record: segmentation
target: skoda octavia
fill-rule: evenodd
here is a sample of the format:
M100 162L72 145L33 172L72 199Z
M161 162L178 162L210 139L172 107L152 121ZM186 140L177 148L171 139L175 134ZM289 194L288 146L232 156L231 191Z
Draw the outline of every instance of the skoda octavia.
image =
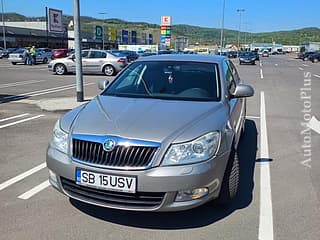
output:
M222 203L227 203L234 198L238 190L239 180L239 161L237 157L237 148L244 125L246 109L245 98L253 95L253 88L242 83L235 67L227 58L221 56L199 55L158 55L139 59L128 66L111 82L99 81L99 87L104 90L91 101L70 111L61 117L55 124L52 137L47 150L47 165L49 169L49 180L53 187L71 198L91 204L118 209L142 211L176 211L190 209L215 199Z

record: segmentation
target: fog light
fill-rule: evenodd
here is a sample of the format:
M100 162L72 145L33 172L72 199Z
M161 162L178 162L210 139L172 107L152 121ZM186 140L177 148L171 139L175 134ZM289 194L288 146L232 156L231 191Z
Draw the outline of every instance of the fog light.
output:
M54 187L58 188L58 182L57 184L58 180L57 182L57 176L53 171L49 170L49 181Z
M208 193L208 189L206 188L198 188L196 189L183 191L179 191L177 195L175 200L176 202L189 201L201 198L207 195Z

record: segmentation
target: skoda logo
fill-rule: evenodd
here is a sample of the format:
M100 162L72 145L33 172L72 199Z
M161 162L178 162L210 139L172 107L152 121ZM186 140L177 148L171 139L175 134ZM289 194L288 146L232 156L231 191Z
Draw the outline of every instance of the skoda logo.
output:
M109 139L105 141L103 145L104 149L104 150L109 152L113 150L114 149L116 144L114 143L116 142L110 139Z

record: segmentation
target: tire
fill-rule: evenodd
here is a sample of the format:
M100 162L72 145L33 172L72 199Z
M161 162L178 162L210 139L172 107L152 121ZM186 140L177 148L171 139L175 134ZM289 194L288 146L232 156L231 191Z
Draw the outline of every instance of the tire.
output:
M43 64L47 64L48 63L48 59L46 58L43 59Z
M64 65L60 63L58 64L54 67L55 74L56 73L58 75L63 75L67 72L66 69L65 65Z
M308 57L304 57L303 60L303 61L307 61L308 59Z
M236 196L238 192L239 188L239 172L240 172L238 155L236 149L232 148L227 165L224 176L220 191L220 194L218 199L218 203L222 205L226 205L230 203Z
M115 74L115 70L113 66L111 65L106 65L103 69L103 73L107 76L113 76Z
M16 62L12 62L13 66L14 65L18 64Z
M240 61L239 64L240 65L243 63Z

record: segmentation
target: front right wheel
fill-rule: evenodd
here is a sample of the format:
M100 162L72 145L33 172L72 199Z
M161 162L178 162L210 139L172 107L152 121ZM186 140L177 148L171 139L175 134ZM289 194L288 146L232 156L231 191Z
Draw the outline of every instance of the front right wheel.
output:
M111 65L106 65L103 69L103 73L107 76L113 76L115 74L115 70L113 66Z

